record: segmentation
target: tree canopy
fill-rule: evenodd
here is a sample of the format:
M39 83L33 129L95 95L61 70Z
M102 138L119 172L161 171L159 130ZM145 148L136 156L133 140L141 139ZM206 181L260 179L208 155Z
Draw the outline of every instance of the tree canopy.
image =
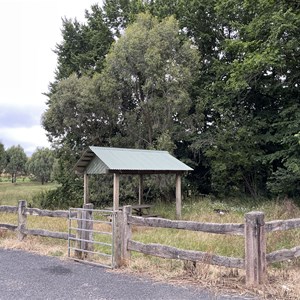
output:
M300 146L298 137L300 125L299 66L300 5L297 1L275 0L242 1L234 0L155 1L145 0L106 0L102 7L92 6L91 11L86 13L86 24L81 24L75 20L63 19L63 42L57 46L58 62L57 77L49 94L48 109L43 118L43 123L50 139L61 153L70 153L69 164L75 161L81 151L88 145L167 149L196 169L187 179L191 188L198 192L219 195L249 195L253 197L286 195L297 198L300 194Z
M27 171L35 176L37 180L41 182L43 184L49 182L51 175L53 169L54 159L53 151L47 148L37 148L35 152L33 153L31 157L27 162L26 167L27 167Z
M17 174L18 175L25 173L25 166L27 161L27 157L25 153L23 148L19 145L17 146L13 146L7 149L5 153L6 153L6 155L5 172L12 174L11 175L12 181L12 183L16 183Z

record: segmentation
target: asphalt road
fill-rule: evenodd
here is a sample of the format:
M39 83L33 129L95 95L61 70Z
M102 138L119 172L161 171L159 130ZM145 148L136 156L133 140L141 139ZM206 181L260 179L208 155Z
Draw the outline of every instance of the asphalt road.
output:
M240 300L251 299L231 296L219 296L207 291L191 287L176 286L164 283L152 281L148 279L117 273L104 268L75 262L68 260L63 260L53 257L42 256L18 250L8 250L0 249L0 299L6 300L39 299L73 299L124 300L156 299L185 300L185 299L192 300L210 299L227 300L231 299Z

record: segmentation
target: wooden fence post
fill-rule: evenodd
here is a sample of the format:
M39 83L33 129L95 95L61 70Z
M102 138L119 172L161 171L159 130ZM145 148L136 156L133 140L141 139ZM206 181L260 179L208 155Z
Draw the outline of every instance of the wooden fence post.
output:
M113 268L119 268L122 264L122 231L123 215L122 211L114 211L115 216L114 216L113 220L114 224L113 231L114 229L113 236L113 259L114 263Z
M132 233L131 229L131 225L128 222L128 216L131 216L132 212L132 207L130 206L124 206L123 209L122 231L122 263L126 265L129 262L130 258L130 251L128 251L128 240L131 239Z
M83 222L85 223L83 227L87 230L82 232L83 239L90 241L92 242L84 242L83 245L83 250L93 251L93 242L92 244L93 236L93 207L94 207L92 203L87 203L89 204L84 204L83 208L87 210L83 211L84 215L83 219L85 219ZM85 258L86 257L90 255L90 253L86 252L85 254Z
M76 258L81 259L82 257L82 253L79 249L82 249L81 245L81 241L80 240L82 237L82 230L81 232L82 224L82 211L80 210L77 211L77 217L76 215L77 220L77 224L76 239L76 248L77 250L74 251L74 254Z
M265 282L266 276L266 246L265 231L264 212L250 212L245 214L245 259L246 281L246 285L251 286L256 286Z
M27 217L25 213L25 210L27 206L27 204L26 200L20 200L18 204L18 238L20 241L24 239L26 236L25 232L26 228L26 223Z

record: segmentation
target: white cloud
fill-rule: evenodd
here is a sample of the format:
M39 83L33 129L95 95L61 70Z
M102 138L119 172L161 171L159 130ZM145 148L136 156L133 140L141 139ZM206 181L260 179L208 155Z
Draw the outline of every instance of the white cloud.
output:
M0 59L1 70L0 75L0 139L7 149L13 141L14 145L21 144L22 148L30 149L46 145L46 137L43 130L40 126L40 116L35 116L34 120L37 124L29 124L25 118L22 121L13 119L21 116L16 111L24 110L24 114L29 109L42 113L46 108L45 102L46 98L42 93L47 92L49 83L54 80L54 73L56 65L56 56L53 52L55 45L61 41L61 29L63 17L72 18L76 18L83 23L85 10L90 9L91 5L102 1L87 0L0 0L0 32L1 36ZM31 127L11 128L11 124L22 123ZM10 111L6 110L9 106Z
M38 125L28 127L20 127L16 128L4 127L0 128L0 135L1 139L6 141L5 147L6 149L14 145L20 144L24 149L27 155L31 155L35 151L37 147L51 147L46 137L44 129Z

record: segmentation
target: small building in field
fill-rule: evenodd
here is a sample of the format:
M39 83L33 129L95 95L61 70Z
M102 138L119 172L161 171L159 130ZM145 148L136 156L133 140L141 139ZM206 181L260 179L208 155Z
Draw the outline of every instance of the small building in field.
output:
M88 203L88 176L91 174L113 174L113 210L119 210L119 179L121 175L135 175L139 176L139 204L142 204L143 192L143 175L148 174L174 174L175 178L176 196L176 217L181 218L181 176L186 172L194 170L165 151L116 148L90 146L83 154L76 164L75 169L77 173L83 174L84 178L84 203Z

